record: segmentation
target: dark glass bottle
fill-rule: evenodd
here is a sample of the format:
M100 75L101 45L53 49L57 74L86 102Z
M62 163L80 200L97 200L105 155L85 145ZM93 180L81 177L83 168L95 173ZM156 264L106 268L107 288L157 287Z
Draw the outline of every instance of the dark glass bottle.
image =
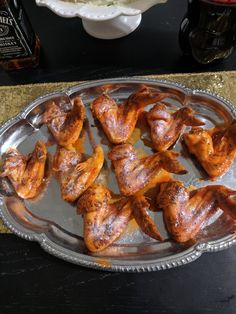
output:
M226 58L231 54L236 43L236 0L188 0L188 10L180 26L179 39L180 46L184 54L188 55L192 55L194 59L200 63L205 64L212 62L213 60Z
M29 20L20 1L21 0L0 0L0 66L7 70L14 70L28 67L32 67L38 65L39 59L40 43L38 38L35 34L33 30Z

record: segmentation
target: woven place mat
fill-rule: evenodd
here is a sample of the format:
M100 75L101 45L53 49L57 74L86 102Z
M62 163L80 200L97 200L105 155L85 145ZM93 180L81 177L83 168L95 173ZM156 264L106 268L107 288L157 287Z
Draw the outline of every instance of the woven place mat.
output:
M61 82L59 83L46 83L11 86L0 86L0 97L1 101L0 114L0 123L3 123L23 109L29 102L42 95L49 92L62 90L71 86L81 83L82 82ZM199 73L160 75L150 75L149 78L162 79L177 82L194 89L203 89L217 94L226 98L236 105L236 89L234 88L236 85L236 71L231 71L227 72ZM3 224L0 219L0 233L11 233Z

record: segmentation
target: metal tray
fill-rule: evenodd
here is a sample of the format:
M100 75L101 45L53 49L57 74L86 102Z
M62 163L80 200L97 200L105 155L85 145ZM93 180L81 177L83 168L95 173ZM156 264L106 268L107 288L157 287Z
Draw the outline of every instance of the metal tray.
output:
M49 253L72 263L88 267L111 271L118 271L135 272L160 270L174 267L194 261L204 252L212 252L228 248L236 242L236 237L233 227L221 210L206 224L197 239L187 244L179 244L174 242L169 238L164 225L161 212L151 214L161 233L167 239L162 243L154 240L145 235L131 222L121 238L108 248L100 253L94 254L87 251L84 245L82 217L76 214L75 208L62 200L57 181L52 177L44 193L37 201L23 201L15 196L0 196L0 216L11 231L17 235L25 239L39 242L42 248ZM55 98L66 103L77 95L81 95L87 109L87 117L96 141L101 143L106 155L109 149L108 143L101 129L92 116L89 106L92 100L100 94L102 90L109 88L112 96L119 101L126 99L141 83L161 91L170 93L170 97L164 100L173 108L180 108L183 104L192 107L205 122L205 127L208 128L218 124L227 123L236 118L236 107L223 98L204 91L188 89L176 83L149 79L129 78L113 79L90 82L75 86L64 91L51 93L40 97L31 103L19 114L0 127L0 151L1 155L11 146L16 147L24 153L29 153L34 148L35 142L39 139L47 141L49 137L47 127L42 124L42 117L47 101ZM187 175L174 177L184 182L186 186L193 185L198 187L216 183L211 181L202 180L203 174L193 159L183 153L183 147L181 139L174 145L174 150L181 152L180 162L189 170ZM118 193L117 183L109 161L106 157L105 166L98 180L103 180L113 192ZM236 162L230 171L216 182L235 189L236 171ZM135 145L151 155L152 149L144 144L146 135L145 131ZM84 145L86 153L90 154L92 150L88 139ZM56 144L48 149L51 153L55 152Z

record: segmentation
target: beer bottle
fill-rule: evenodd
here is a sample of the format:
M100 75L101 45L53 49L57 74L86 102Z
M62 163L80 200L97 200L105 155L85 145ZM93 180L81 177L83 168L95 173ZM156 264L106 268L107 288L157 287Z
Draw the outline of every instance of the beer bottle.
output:
M21 4L20 0L0 0L0 66L7 70L15 70L23 68L30 67L38 65L39 59L40 43L38 38L34 32L24 9Z
M180 27L179 38L180 46L185 55L192 55L193 58L200 63L205 64L209 63L217 59L222 59L226 58L231 54L236 43L236 0L188 0L188 11L183 20Z

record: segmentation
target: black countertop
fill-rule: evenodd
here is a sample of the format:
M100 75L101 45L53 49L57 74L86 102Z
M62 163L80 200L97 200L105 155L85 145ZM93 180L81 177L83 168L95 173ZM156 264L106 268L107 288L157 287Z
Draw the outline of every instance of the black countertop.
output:
M13 235L0 235L0 313L107 313L232 313L236 313L236 247L213 254L206 254L193 263L174 269L151 273L134 274L110 273L82 268L59 260L45 253L38 244L22 240ZM23 3L42 44L41 62L38 68L0 74L0 85L9 85L38 82L72 81L147 74L235 70L236 66L235 52L225 61L206 66L201 66L182 57L178 44L178 28L186 9L186 0L170 0L165 4L153 8L144 14L141 26L132 34L125 38L111 41L105 41L92 38L83 31L81 22L79 18L65 19L57 16L47 9L37 7L33 1L24 0Z

